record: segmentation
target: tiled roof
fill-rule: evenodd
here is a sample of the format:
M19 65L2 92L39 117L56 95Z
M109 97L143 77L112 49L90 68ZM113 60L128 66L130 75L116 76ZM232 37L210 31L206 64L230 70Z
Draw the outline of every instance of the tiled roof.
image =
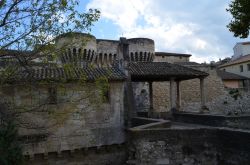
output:
M249 78L240 75L228 72L221 70L217 70L217 73L219 77L221 77L222 80L245 80Z
M207 73L197 70L179 65L175 64L171 64L166 62L139 62L135 63L130 63L129 66L130 73L131 75L131 79L134 81L144 81L142 80L149 81L166 81L171 79L169 78L174 78L177 80L184 80L208 76L208 73Z
M63 82L67 81L71 81L83 79L86 79L86 81L93 81L98 79L104 77L111 81L121 81L126 79L125 75L120 69L116 68L92 68L88 67L84 68L73 68L69 69L59 68L53 67L55 68L43 68L28 70L20 72L10 81L8 82L21 81L63 81Z
M202 65L196 62L174 62L174 64L182 65L186 66L185 65L189 66L190 65Z
M155 52L155 55L158 56L180 56L189 57L192 55L190 54L176 53L162 52Z
M17 58L17 57L21 58L25 58L30 60L36 58L43 56L38 53L39 52L31 51L22 51L18 50L6 49L2 50L4 49L1 50L0 48L0 58Z
M222 68L228 66L242 63L247 62L249 61L250 63L250 54L248 55L246 55L241 57L237 59L224 64L218 67Z

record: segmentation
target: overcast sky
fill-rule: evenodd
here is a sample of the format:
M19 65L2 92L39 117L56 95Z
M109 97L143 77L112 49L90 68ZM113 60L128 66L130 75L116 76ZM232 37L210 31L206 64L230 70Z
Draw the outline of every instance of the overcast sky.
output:
M230 1L231 0L149 0L87 0L89 1L81 2L85 9L92 8L98 8L101 12L101 18L92 29L92 34L99 38L113 39L117 40L122 36L127 38L136 37L145 37L153 39L155 41L156 51L161 51L179 53L188 53L192 54L191 61L203 62L216 61L220 58L228 57L232 56L234 43L249 40L249 38L244 40L238 38L234 38L232 33L230 33L226 27L230 20L230 14L225 11Z

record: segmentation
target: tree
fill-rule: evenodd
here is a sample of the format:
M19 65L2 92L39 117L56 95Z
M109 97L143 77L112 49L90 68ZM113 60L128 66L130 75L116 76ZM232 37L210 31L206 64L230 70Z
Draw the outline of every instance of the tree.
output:
M2 125L0 128L0 163L1 165L5 165L22 164L23 162L22 151L20 143L19 139L18 141L18 136L17 129L15 125L12 121L7 121L9 122L3 124L5 124L4 128Z
M44 44L50 42L53 37L57 36L66 32L79 31L85 31L90 29L94 22L98 20L100 13L97 9L90 9L87 13L78 11L77 7L79 4L78 0L48 0L44 1L38 0L2 0L0 3L0 50L9 48L16 49L29 50L37 44Z
M83 32L89 31L94 22L98 20L100 16L100 12L95 9L91 9L87 12L83 12L76 8L80 5L78 0L48 0L44 1L38 0L0 0L0 54L4 55L9 54L8 50L10 49L19 50L15 52L12 51L11 54L16 60L19 64L15 66L20 66L29 72L29 62L35 55L43 53L43 56L54 54L52 53L56 51L53 48L53 41L55 37L65 33L75 32L76 31ZM13 64L9 70L18 70L15 68L13 69Z
M0 70L0 86L1 86L14 75L20 67L27 72L31 72L33 67L29 67L28 62L32 56L42 53L44 55L53 53L53 42L55 37L65 33L75 32L73 31L83 32L90 31L93 24L95 22L99 19L100 15L99 11L95 9L91 9L85 13L78 10L79 0L5 0L0 0L0 55L11 50L11 54L16 59L17 65L12 64ZM0 120L1 118L0 127L0 164L17 164L22 158L20 146L18 144L18 140L17 129L14 124L7 122L11 119L15 120L16 113L10 113L10 109L15 109L15 112L19 113L12 103L11 106L3 107L6 103L5 98L1 97L0 102ZM35 110L33 109L28 109L27 111ZM5 117L7 113L9 117ZM40 48L37 48L38 44ZM42 105L37 105L38 107Z
M233 17L231 21L227 26L229 29L229 31L233 32L235 37L246 38L249 36L250 24L250 1L248 0L234 0L229 4L229 8L227 8L227 11L231 13L232 17Z

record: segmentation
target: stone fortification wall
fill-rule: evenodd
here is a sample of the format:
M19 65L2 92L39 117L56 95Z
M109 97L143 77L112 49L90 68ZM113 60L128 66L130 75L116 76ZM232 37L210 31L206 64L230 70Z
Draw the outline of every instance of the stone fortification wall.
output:
M135 62L141 61L142 62L146 62L153 61L155 49L154 42L153 40L145 38L132 38L127 40L129 45L129 60Z
M53 153L48 153L48 155L41 155L37 154L31 159L27 157L26 161L25 162L26 165L56 165L54 164L63 165L123 165L126 163L127 159L127 148L125 144L121 144L123 145L114 145L98 147L87 148L83 149L75 150L73 152L69 151L65 151L59 154L57 153L51 152Z
M63 63L70 63L74 62L76 64L81 66L85 63L91 63L95 66L102 67L109 67L114 65L115 61L123 58L123 52L120 51L120 43L118 40L114 40L96 39L95 37L88 34L80 33L72 33L66 34L57 37L56 42L56 47L63 50L60 54L60 61ZM135 62L139 61L143 62L149 61L153 61L155 48L154 45L154 41L150 39L144 38L132 38L127 40L129 47L129 60Z
M119 59L118 57L119 53L119 41L112 40L108 40L98 39L97 42L97 57L96 62L98 66L111 66L115 61Z
M149 106L149 88L148 83L144 82L133 82L132 86L133 88L134 98L135 100L136 112L148 112L150 107Z
M153 40L146 38L130 38L132 39L127 39L127 41L129 45L129 61L134 62L149 62L153 61L155 49L154 42ZM148 112L149 108L149 87L147 82L134 82L133 85L134 96L136 109L137 112Z
M170 83L168 82L154 82L153 85L153 102L154 112L165 112L170 110Z
M121 46L119 40L115 40L97 39L93 36L88 34L82 33L66 33L56 38L56 47L60 53L60 60L62 64L69 63L74 63L75 65L82 66L90 63L94 66L101 67L110 67L114 65L117 60L123 59L123 52L121 52ZM128 46L129 56L129 60L135 62L139 62L137 61L144 62L153 61L155 50L154 41L150 39L146 38L132 38L126 40Z
M56 42L55 43L57 48L74 48L72 47L79 48L84 48L88 50L92 50L96 51L97 49L96 42L96 38L93 36L89 34L83 33L66 33L61 35L56 38Z
M210 110L212 110L211 106L208 106L209 105L214 102L219 98L225 95L226 93L223 83L221 79L218 75L216 71L216 68L211 67L208 65L199 65L195 66L192 66L192 68L203 71L209 73L209 76L205 78L205 90L206 96L205 94L206 105L207 105ZM199 79L192 79L194 80L189 80L181 82L182 102L182 110L187 111L195 111L199 110L200 106L200 83Z
M189 111L198 111L200 108L200 80L198 79L193 79L191 80L181 81L180 85L181 97L181 105L182 109L180 110ZM222 81L220 77L219 78L215 69L210 67L211 66L197 66L192 68L203 71L209 73L209 76L205 78L205 89L206 95L205 95L207 103L208 102L212 102L218 98L219 97L225 95L225 92L224 87ZM153 94L154 96L153 100L154 104L154 108L156 112L164 112L169 111L169 97L170 90L169 92L170 87L169 82L156 82L154 83L153 84Z
M78 65L83 65L82 61L83 62L93 62L96 58L97 46L95 37L91 35L83 33L67 33L57 37L56 42L56 44L55 42L56 47L59 51L60 56L59 57L61 62L64 63L74 63Z
M1 95L5 97L6 101L12 102L13 109L21 114L18 116L19 130L23 144L24 149L23 151L25 155L30 155L31 157L35 154L39 154L52 152L56 152L60 153L66 150L72 150L97 146L99 147L105 145L119 144L125 142L124 129L123 92L123 83L118 82L110 84L110 89L107 101L101 103L98 91L96 89L95 83L79 84L61 84L52 87L57 89L51 93L57 97L57 102L50 102L51 92L50 86L46 85L28 86L29 85L17 86L7 86L1 89Z
M130 162L139 165L157 165L161 164L168 165L174 165L178 164L189 165L213 165L217 164L224 165L229 165L248 164L250 160L250 147L245 145L249 143L250 133L247 131L242 131L230 129L218 129L209 127L197 128L184 128L176 126L176 128L164 129L152 129L138 130L132 131L130 135L132 140L129 146L129 158Z
M164 56L156 55L154 59L154 62L166 62L170 63L181 62L187 62L189 61L189 57L177 56Z

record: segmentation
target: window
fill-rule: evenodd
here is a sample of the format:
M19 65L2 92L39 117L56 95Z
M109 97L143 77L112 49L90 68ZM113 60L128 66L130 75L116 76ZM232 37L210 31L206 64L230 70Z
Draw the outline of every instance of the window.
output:
M250 64L247 64L248 71L250 71Z
M106 103L109 103L110 99L110 90L108 88L104 93L104 97L103 101Z
M240 72L243 72L243 65L240 65Z
M48 92L48 103L51 104L56 104L57 102L57 91L56 87L49 87Z

